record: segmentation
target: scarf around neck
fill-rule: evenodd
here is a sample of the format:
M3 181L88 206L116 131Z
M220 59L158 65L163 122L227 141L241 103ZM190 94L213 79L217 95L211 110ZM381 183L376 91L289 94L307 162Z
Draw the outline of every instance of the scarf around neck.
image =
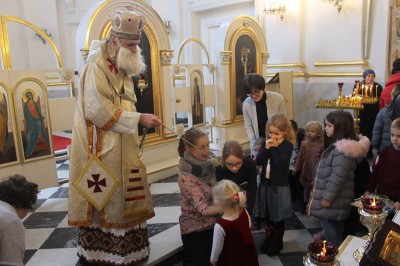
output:
M214 185L216 183L215 174L215 168L211 162L211 160L209 159L205 161L198 160L189 153L185 151L184 156L180 158L179 163L179 169L182 171L190 173L197 177L200 180L210 185Z

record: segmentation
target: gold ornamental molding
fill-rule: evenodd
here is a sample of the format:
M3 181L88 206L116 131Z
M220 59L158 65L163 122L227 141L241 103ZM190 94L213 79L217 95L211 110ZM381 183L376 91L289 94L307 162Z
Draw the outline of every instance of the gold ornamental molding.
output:
M310 72L306 74L308 78L309 77L361 77L363 73L364 72Z
M223 120L220 124L213 125L212 127L217 128L227 128L239 125L242 125L244 120L243 119L239 119L233 122L231 119L227 119Z
M295 77L309 78L310 77L361 77L363 73L364 72L292 72L292 76ZM276 71L275 73L268 73L267 72L266 77L271 78L275 76L276 75Z
M174 56L174 50L162 50L160 51L161 65L171 65L171 61Z
M68 86L71 84L67 82L50 82L45 84L48 86Z
M245 36L251 39L255 48L255 56L254 68L256 72L261 72L263 67L262 56L262 47L263 45L260 41L260 36L256 33L256 28L248 27L243 27L238 29L232 34L229 45L229 51L232 51L232 55L230 67L230 75L231 79L230 86L230 91L231 95L230 97L231 115L233 123L238 123L243 122L243 114L239 114L237 111L238 102L237 104L237 96L239 96L238 89L239 86L243 86L240 84L236 84L236 69L240 66L236 66L236 57L241 55L236 54L236 46L238 41L240 37Z
M262 62L263 64L267 64L268 62L269 57L270 59L270 53L268 52L262 52Z
M199 44L206 54L207 58L207 64L210 64L210 59L209 54L206 47L200 39L191 37L193 38L189 38L183 41L181 45L178 53L177 64L180 64L180 59L182 51L185 45L189 43L190 42L195 42Z
M86 62L89 52L89 48L81 48L80 51L83 57L85 62Z
M343 61L325 62L315 62L314 65L316 67L322 67L341 66L368 66L369 64L370 63L366 60L361 60L357 61Z
M111 1L110 0L106 0L98 7L91 17L88 24L86 32L85 41L85 47L82 49L86 49L89 50L90 48L89 40L90 36L90 32L94 21L97 16L104 7L108 5ZM108 32L110 31L110 27L111 23L108 23L102 33L102 37L103 36Z
M300 62L296 63L290 63L274 64L267 64L266 68L305 68L305 64Z
M222 51L224 52L220 52L221 60L221 64L230 64L230 63L232 56L232 51Z
M39 35L49 44L55 55L58 64L58 68L62 68L63 66L62 60L59 52L56 46L49 36L39 28L27 21L21 19L17 17L9 16L0 16L0 46L4 49L1 49L1 53L3 64L3 69L8 70L12 69L10 48L9 37L7 26L7 22L10 21L19 23L32 29L35 33Z
M292 72L292 77L307 77L307 73L305 72ZM273 77L278 73L274 72L276 73L268 73L267 72L266 77L271 78Z

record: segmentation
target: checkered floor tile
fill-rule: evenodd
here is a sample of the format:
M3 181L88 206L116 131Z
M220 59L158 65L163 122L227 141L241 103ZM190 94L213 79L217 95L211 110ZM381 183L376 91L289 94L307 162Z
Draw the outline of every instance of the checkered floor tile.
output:
M24 221L26 229L26 250L24 262L27 266L40 266L53 265L64 266L79 265L76 253L76 246L77 228L67 226L67 211L68 183L58 187L44 189L40 193L33 212L28 214ZM151 190L154 200L156 216L148 221L148 229L153 253L159 252L161 246L166 246L165 241L175 241L170 251L176 255L162 261L153 260L152 265L187 265L186 260L183 254L179 232L178 218L180 214L180 197L177 176L172 176L151 185ZM302 259L306 252L306 245L312 241L312 234L320 230L320 226L316 218L305 216L299 212L300 208L299 204L293 203L294 212L292 217L286 220L286 229L284 237L284 247L281 253L275 257L269 257L263 254L259 254L260 265L283 265L287 266L302 265ZM60 161L58 165L58 174L68 176L69 161ZM264 230L253 231L255 242L258 248L264 239Z

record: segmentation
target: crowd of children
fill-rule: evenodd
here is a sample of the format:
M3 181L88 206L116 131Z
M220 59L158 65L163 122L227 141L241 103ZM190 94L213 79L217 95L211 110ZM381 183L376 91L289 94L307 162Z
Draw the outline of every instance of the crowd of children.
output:
M264 105L268 103L268 96L262 93L264 81L262 77L252 74L245 78L245 90L248 95L247 106L254 104L254 108L244 107L247 132L251 141L251 155L245 156L239 141L231 140L226 142L223 147L221 160L217 166L209 148L209 141L207 135L195 128L188 129L181 138L179 148L180 159L179 184L181 190L182 210L180 221L183 244L192 265L258 265L258 257L251 232L252 224L258 229L262 223L265 229L265 237L259 250L269 256L276 256L283 248L283 238L285 230L285 219L293 216L292 201L300 196L303 206L301 213L319 218L322 231L314 235L314 239L324 239L339 246L347 234L354 234L359 218L357 211L351 204L356 197L373 193L385 195L394 202L393 209L400 210L400 171L397 163L400 159L400 85L392 90L392 102L378 113L372 135L374 155L372 175L367 157L370 150L370 140L365 136L356 133L353 118L350 112L342 110L331 111L324 118L323 125L318 121L309 121L305 127L305 135L299 130L295 121L291 120L277 108L267 110ZM373 71L366 71L365 78L374 75ZM255 124L264 130L253 132Z

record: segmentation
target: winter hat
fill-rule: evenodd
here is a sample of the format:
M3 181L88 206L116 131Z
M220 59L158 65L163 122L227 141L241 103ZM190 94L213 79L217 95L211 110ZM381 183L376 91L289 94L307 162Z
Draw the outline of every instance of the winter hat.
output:
M373 74L375 77L375 73L372 69L368 69L364 71L363 73L363 77L364 81L369 74Z

